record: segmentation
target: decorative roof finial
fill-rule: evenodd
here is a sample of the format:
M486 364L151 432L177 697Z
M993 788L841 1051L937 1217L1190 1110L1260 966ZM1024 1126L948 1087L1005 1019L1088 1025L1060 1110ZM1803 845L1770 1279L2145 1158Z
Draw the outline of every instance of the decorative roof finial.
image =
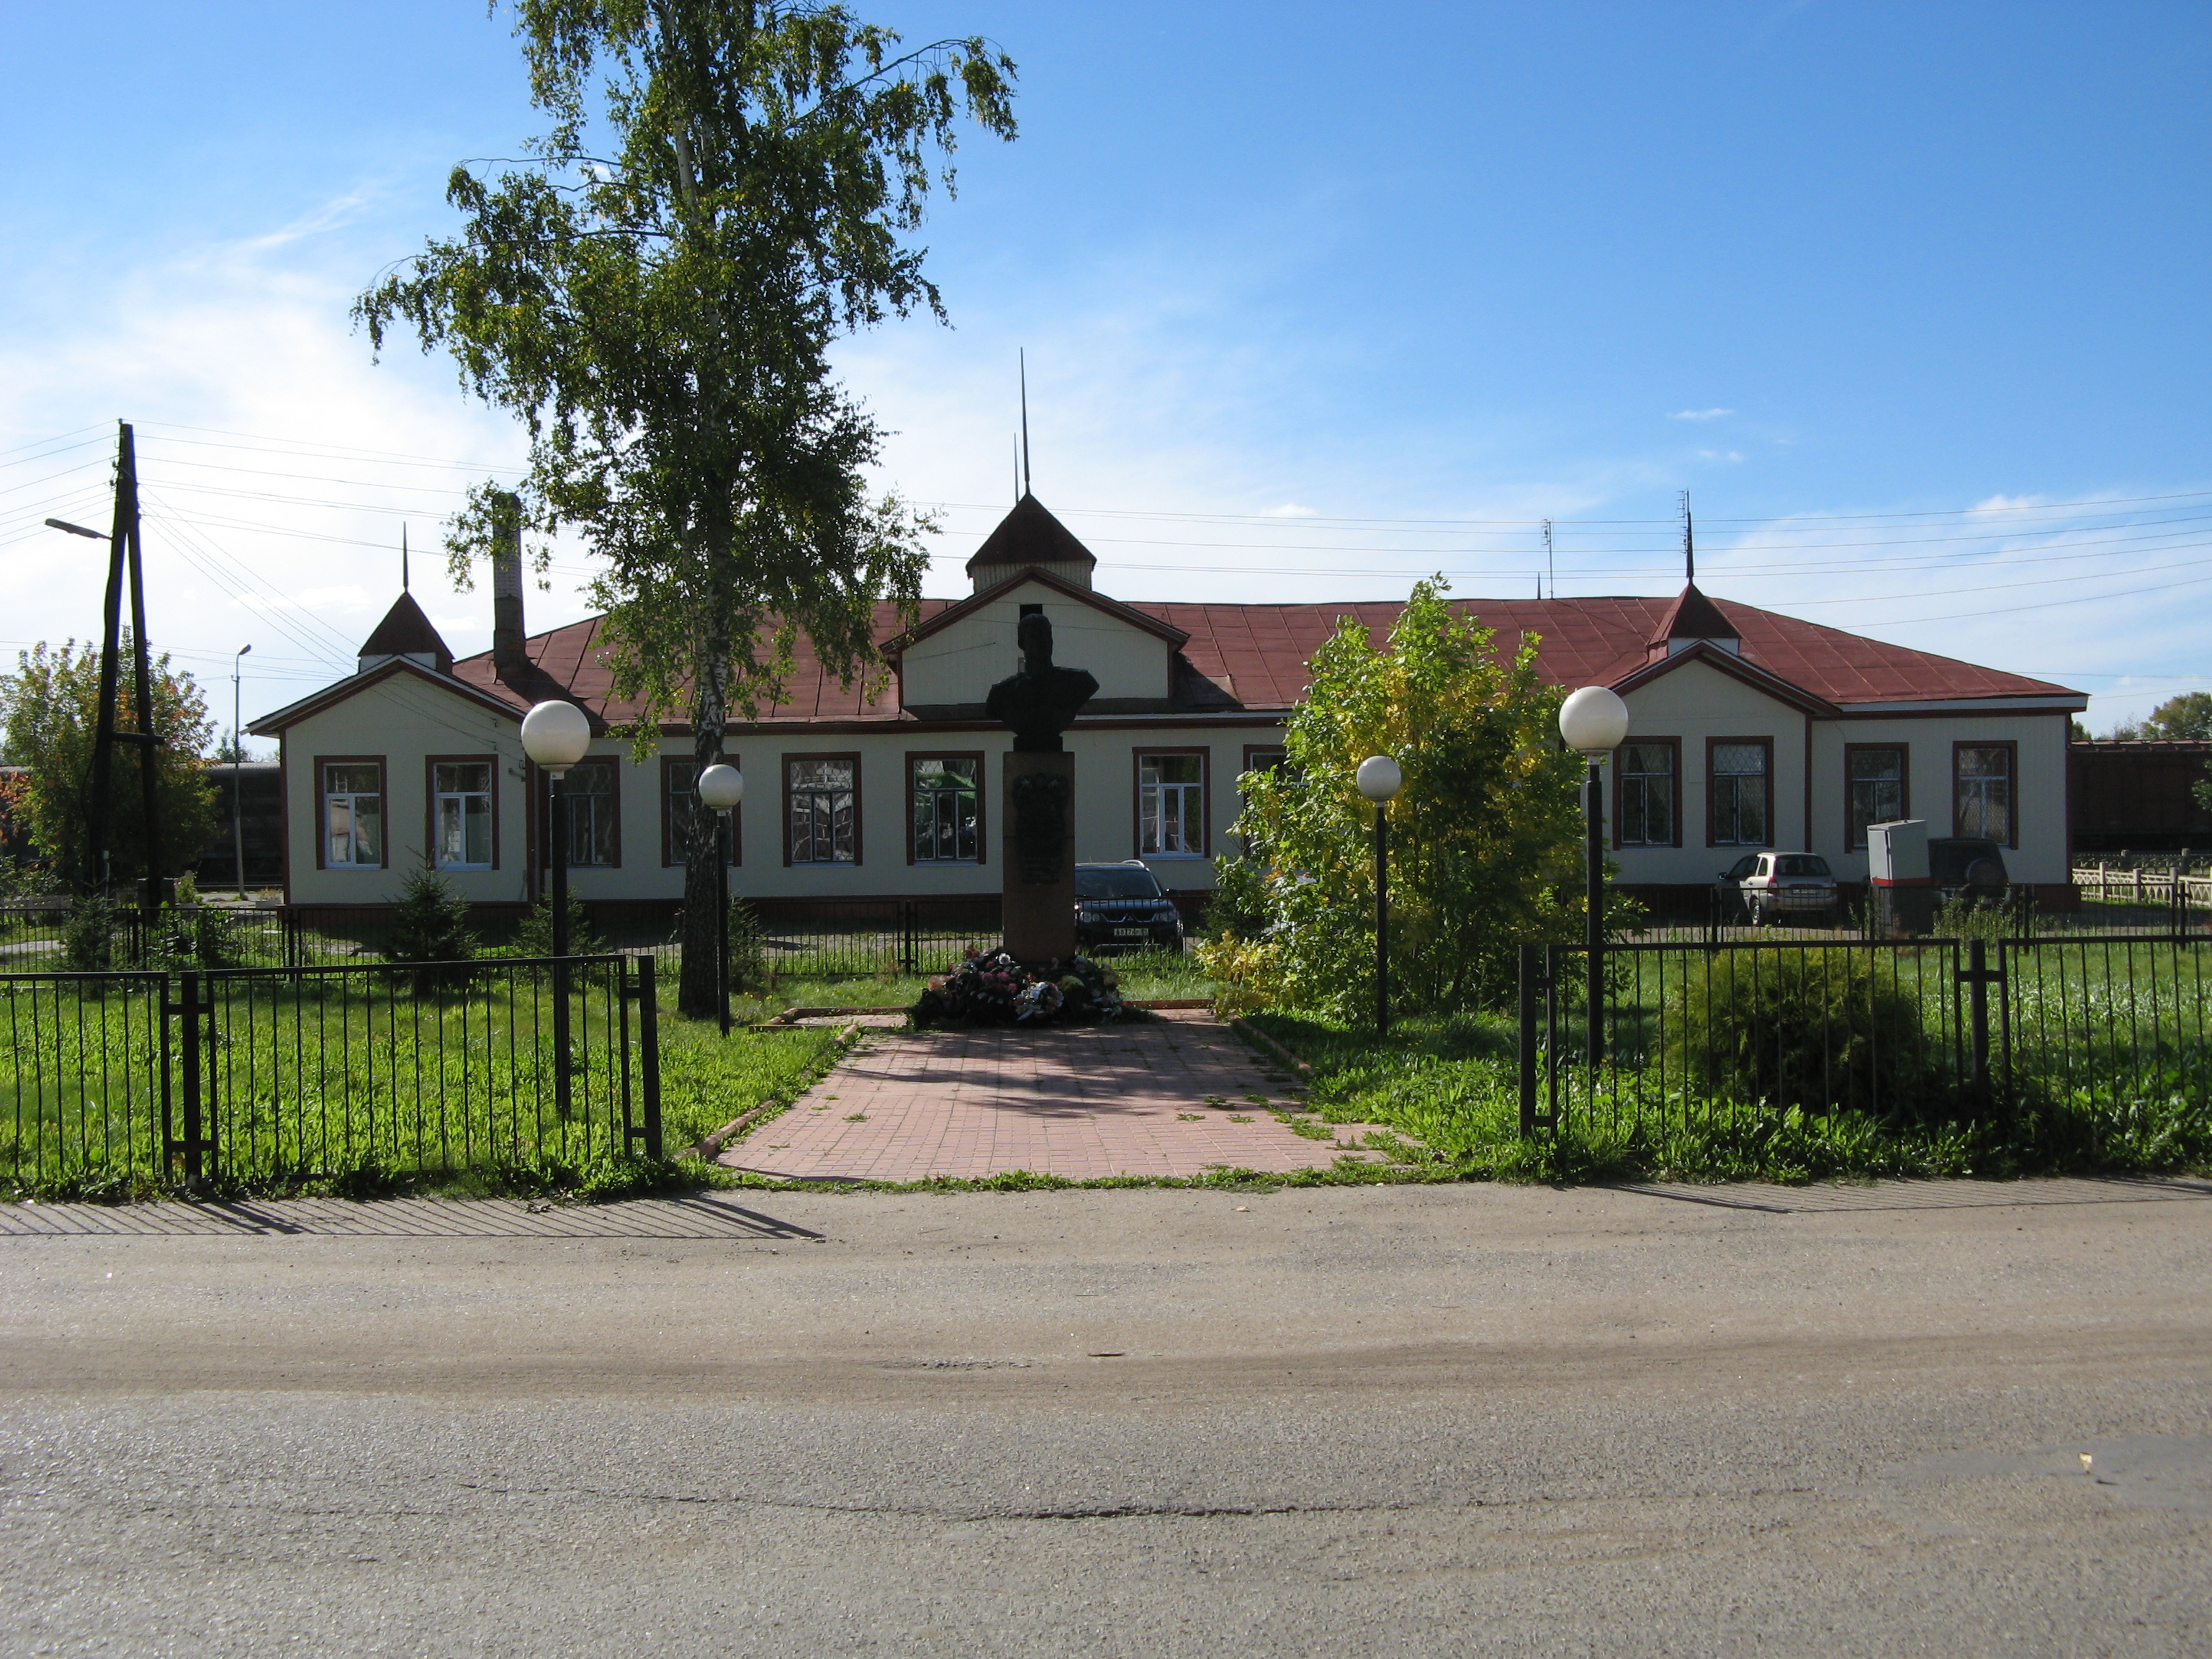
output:
M1686 567L1686 585L1694 585L1694 535L1689 490L1680 491L1680 501L1683 528L1683 547Z
M1029 436L1026 402L1025 349L1018 349L1020 379L1021 438L1021 483L1023 494L1030 493L1032 482L1030 462Z
M402 533L403 593L410 591L409 553L407 538L407 527L403 521Z

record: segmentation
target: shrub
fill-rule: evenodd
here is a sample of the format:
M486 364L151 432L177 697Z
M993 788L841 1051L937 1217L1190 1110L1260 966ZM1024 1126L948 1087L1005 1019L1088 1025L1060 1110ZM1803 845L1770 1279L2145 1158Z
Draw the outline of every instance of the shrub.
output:
M1926 1039L1916 1000L1856 951L1775 950L1726 951L1689 975L1668 1000L1662 1063L1690 1092L1741 1103L1823 1111L1837 1107L1879 1113L1929 1103L1942 1083L1939 1058Z
M59 933L64 964L69 970L82 972L100 971L111 966L114 907L103 895L89 894L79 896L72 903Z
M766 933L755 909L744 898L733 896L729 904L728 943L731 988L733 994L764 994L772 989L772 975L769 966Z
M387 936L386 956L392 963L452 964L469 961L476 956L479 942L469 921L468 905L427 862L409 875ZM413 977L417 994L464 988L473 976L467 969L447 969L440 972L419 968Z
M553 914L550 896L541 895L518 927L508 953L521 957L545 957L554 956ZM592 955L602 953L604 947L590 922L582 903L571 893L568 898L567 912L569 955Z

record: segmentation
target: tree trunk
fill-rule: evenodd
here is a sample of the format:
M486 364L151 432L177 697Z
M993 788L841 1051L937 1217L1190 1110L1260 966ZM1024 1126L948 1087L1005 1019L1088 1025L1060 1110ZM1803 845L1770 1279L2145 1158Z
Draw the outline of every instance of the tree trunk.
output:
M687 823L684 924L678 1008L683 1015L697 1018L718 1018L720 1013L720 836L715 815L697 796L695 790ZM722 759L728 708L729 638L726 616L709 615L699 669L693 719L696 765L699 773Z

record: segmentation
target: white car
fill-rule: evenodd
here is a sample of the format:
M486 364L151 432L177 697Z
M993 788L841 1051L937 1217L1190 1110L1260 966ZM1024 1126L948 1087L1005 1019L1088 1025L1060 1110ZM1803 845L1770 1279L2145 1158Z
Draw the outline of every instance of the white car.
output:
M1777 923L1818 922L1832 926L1838 918L1838 890L1835 878L1822 856L1802 852L1749 854L1718 876L1717 884L1725 906L1740 910L1754 927Z

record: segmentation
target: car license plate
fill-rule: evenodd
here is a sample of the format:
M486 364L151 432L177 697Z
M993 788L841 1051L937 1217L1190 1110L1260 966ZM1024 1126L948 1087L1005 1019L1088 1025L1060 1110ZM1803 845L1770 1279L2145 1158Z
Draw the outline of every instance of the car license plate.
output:
M1144 927L1119 927L1112 930L1114 936L1119 938L1143 938L1149 934L1150 929Z

